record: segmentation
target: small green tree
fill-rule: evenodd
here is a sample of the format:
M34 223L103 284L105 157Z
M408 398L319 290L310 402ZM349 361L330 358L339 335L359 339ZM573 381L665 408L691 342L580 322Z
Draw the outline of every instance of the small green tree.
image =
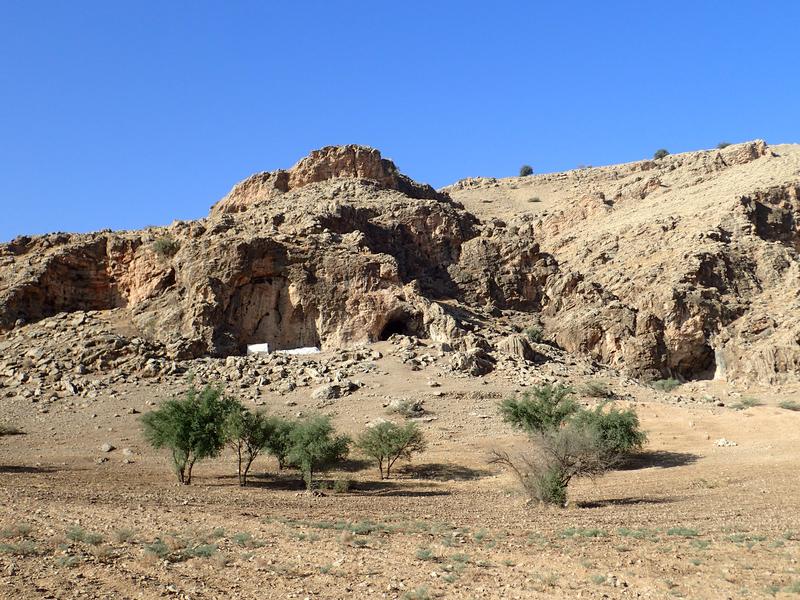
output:
M225 425L225 436L229 444L237 454L238 464L238 477L240 486L246 486L248 472L253 462L265 448L275 432L276 421L259 412L251 412L239 403L234 407L229 413Z
M271 417L273 433L267 441L265 449L277 459L279 471L290 465L288 459L292 444L291 434L294 429L295 423L289 420L278 417Z
M719 142L716 147L718 149L723 149L731 145L731 143L726 141L721 141L723 142Z
M663 149L658 149L654 154L653 156L655 160L658 160L663 158L669 155L669 154L668 150L661 148Z
M365 454L377 462L381 479L388 479L392 467L399 458L410 460L413 453L422 452L426 446L423 434L416 423L411 422L401 426L389 421L383 421L366 429L357 440L357 447Z
M563 422L579 410L579 406L572 397L573 392L570 386L545 384L534 388L524 393L521 399L511 398L504 400L500 405L500 412L505 421L532 434L539 433L558 428Z
M170 399L160 408L142 416L141 420L145 438L155 449L168 448L171 452L176 475L180 483L187 485L191 483L193 465L196 461L218 455L225 444L224 426L229 411L235 408L236 402L231 398L224 396L220 388L207 386L198 392L195 388L189 389L183 397Z
M529 176L533 174L533 168L529 165L525 164L520 167L519 174L519 176L524 177Z
M314 473L327 467L345 458L349 452L350 438L344 435L337 435L329 417L315 416L298 422L292 429L290 435L291 445L287 458L287 462L298 467L302 471L308 493L312 490Z

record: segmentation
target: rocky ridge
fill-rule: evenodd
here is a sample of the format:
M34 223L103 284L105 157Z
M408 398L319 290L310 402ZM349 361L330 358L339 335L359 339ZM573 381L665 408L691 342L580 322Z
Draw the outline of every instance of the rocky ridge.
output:
M800 363L800 324L798 308L800 149L753 142L715 151L697 152L651 161L523 178L466 180L438 192L405 177L376 150L355 146L319 149L287 171L258 174L237 185L204 219L140 231L22 237L0 247L0 370L7 386L32 366L49 388L75 386L63 374L79 369L119 377L167 376L194 368L202 377L237 372L236 381L272 386L273 371L305 360L269 356L267 370L255 359L241 357L247 344L268 342L274 350L311 346L344 352L399 335L401 339L424 339L435 346L432 363L477 377L496 370L534 379L548 369L542 365L575 363L568 355L639 378L718 376L770 382L796 377ZM329 376L293 374L293 385L334 385L356 375L359 367ZM532 342L521 332L532 325L542 328L544 344ZM421 360L412 347L407 360Z

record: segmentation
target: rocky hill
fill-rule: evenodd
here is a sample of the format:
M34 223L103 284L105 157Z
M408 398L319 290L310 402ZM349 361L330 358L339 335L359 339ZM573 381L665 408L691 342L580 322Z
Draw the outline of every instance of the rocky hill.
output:
M24 365L96 371L166 372L185 359L242 355L249 344L268 343L273 350L317 345L324 349L344 349L402 334L432 339L451 358L453 367L478 376L508 359L533 367L561 350L641 379L710 377L769 382L797 378L800 363L800 146L769 146L759 141L650 161L509 179L471 178L439 191L409 179L375 149L357 146L329 147L314 152L290 169L254 175L234 187L204 219L144 230L21 237L0 247L0 375L19 377ZM541 327L545 344L532 343L521 331Z

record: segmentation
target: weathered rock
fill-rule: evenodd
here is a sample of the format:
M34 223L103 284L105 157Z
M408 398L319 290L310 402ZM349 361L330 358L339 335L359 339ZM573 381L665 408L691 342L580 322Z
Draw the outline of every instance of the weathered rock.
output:
M484 375L492 371L494 367L494 362L489 354L484 350L480 348L476 348L465 352L457 352L453 353L450 363L453 370L475 376L479 376Z
M538 362L534 347L493 322L506 313L532 313L558 347L637 377L694 376L716 372L718 377L778 382L800 372L800 330L798 296L800 237L800 152L791 146L773 154L760 140L713 151L676 155L660 160L509 180L471 179L439 192L405 177L375 150L356 146L323 148L284 171L258 174L235 186L206 219L139 231L21 237L0 246L0 330L6 387L34 388L75 395L87 393L77 375L128 373L151 379L178 372L176 360L237 355L215 374L246 389L258 385L283 390L332 381L318 373L248 372L238 357L250 343L268 343L273 350L312 346L327 350L353 347L398 335L404 339L429 338L441 352L457 351L452 367L465 373L482 374L493 368L491 343L500 337L499 354ZM523 210L507 219L484 213L482 195L525 192L520 186L541 186L559 197L546 212ZM401 358L413 369L427 368L435 358L409 342Z
M508 336L499 343L497 347L498 351L522 360L534 362L535 361L542 361L547 359L535 351L527 337L521 334L513 334Z

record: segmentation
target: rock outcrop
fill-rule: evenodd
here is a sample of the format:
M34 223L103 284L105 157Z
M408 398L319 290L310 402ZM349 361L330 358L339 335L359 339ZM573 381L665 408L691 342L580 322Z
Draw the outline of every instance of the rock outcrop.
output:
M797 376L800 359L800 262L800 149L789 145L773 151L760 141L712 151L670 156L660 160L507 180L469 179L438 192L403 175L376 150L358 146L330 147L312 153L289 170L257 174L236 185L205 219L138 231L22 237L0 247L0 343L21 353L25 330L50 318L86 313L106 315L101 335L121 353L107 352L110 362L139 373L176 369L173 361L201 357L242 355L247 344L268 343L273 350L317 345L324 349L347 348L400 335L430 338L452 352L452 369L479 376L492 370L499 360L538 363L547 359L524 338L501 324L515 323L517 333L533 320L542 325L546 342L641 378L713 376L774 381Z

